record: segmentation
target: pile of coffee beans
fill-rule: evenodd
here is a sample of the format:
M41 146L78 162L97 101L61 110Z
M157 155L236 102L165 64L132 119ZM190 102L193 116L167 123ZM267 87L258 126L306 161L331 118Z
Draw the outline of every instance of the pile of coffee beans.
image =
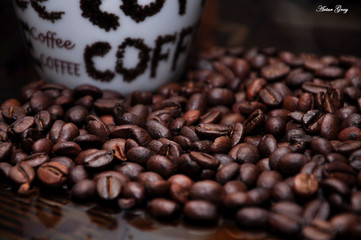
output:
M34 82L23 88L19 99L10 99L2 103L0 117L0 171L3 181L8 179L19 194L26 195L34 189L69 189L72 198L76 200L93 200L115 204L124 210L146 207L151 215L159 219L175 219L180 217L195 224L216 224L221 217L234 219L243 228L265 229L289 236L312 240L345 239L361 239L361 59L353 56L317 56L313 54L296 54L271 48L224 48L218 47L202 53L192 62L190 70L182 82L170 82L153 93L136 91L125 97L112 90L102 90L90 85L81 85L73 90L59 84L51 84L40 81Z

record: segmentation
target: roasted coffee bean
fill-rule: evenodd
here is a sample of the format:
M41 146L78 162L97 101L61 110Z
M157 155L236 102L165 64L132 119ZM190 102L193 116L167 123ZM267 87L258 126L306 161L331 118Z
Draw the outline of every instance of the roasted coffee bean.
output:
M257 187L247 192L248 197L249 199L249 203L250 205L254 205L256 206L261 205L265 203L269 200L271 196L271 192L270 190L265 188Z
M193 201L188 201L185 205L183 211L185 218L189 220L193 223L200 225L209 224L213 224L217 221L218 217L218 212L217 207L213 204L209 202L201 200L191 200Z
M104 150L97 150L95 151L88 153L90 154L85 155L83 165L84 163L84 167L90 169L103 169L110 165L112 162L114 158L114 156L112 152Z
M0 162L0 178L2 178L6 179L8 177L10 169L12 168L12 165L6 162Z
M249 187L254 185L256 182L261 171L258 166L255 165L250 163L245 163L240 166L240 173L238 177L238 179L244 183Z
M75 124L71 123L67 123L63 125L62 126L56 139L58 141L71 141L78 136L79 136L79 130L77 126ZM59 124L61 124L60 122Z
M73 156L74 156L78 155L81 151L82 150L80 146L77 143L69 141L60 141L53 146L53 152L58 155Z
M294 190L296 194L302 197L310 197L315 194L318 190L318 182L314 175L313 174L309 174L301 173L295 176L293 183L294 185Z
M125 162L121 164L116 166L115 167L114 169L119 172L128 177L133 181L135 181L140 173L144 171L144 168L140 165L136 163L129 162Z
M254 132L260 129L263 125L265 121L265 116L263 111L259 109L258 109L251 114L248 119L246 119L244 123L244 127L245 133L249 134Z
M96 192L96 183L92 180L87 179L84 179L77 181L74 185L71 190L71 195L76 199L83 199L85 200L90 198L94 196Z
M307 158L303 154L295 153L288 153L285 155L279 160L277 169L283 174L290 175L297 173L298 173L307 162Z
M199 175L202 169L200 165L194 160L191 158L190 154L182 154L177 163L178 170L182 173L192 178L197 178Z
M285 76L290 72L290 68L287 65L283 64L275 64L277 65L272 65L265 67L261 69L262 76L268 80L269 81L274 81L280 78Z
M261 187L271 189L279 182L282 181L282 175L279 173L275 171L264 171L258 176L257 183L257 187Z
M150 157L148 161L146 163L146 169L160 174L162 177L167 178L171 176L175 171L175 167L172 161L171 161L165 157L160 155L155 155L151 157Z
M37 175L40 181L47 186L52 187L61 187L66 181L69 173L69 169L64 165L58 162L52 161L54 162L51 162L45 163L40 166L37 171Z
M321 154L326 155L332 152L332 146L328 140L324 138L316 137L318 138L314 138L311 142L311 149L314 155L315 154Z
M126 155L126 159L130 161L141 165L144 166L147 162L155 153L149 149L144 147L138 146L140 147L135 147L129 150Z
M0 142L0 161L5 161L10 157L12 153L12 149L13 145L11 142Z
M101 199L108 200L113 200L117 198L121 193L122 189L122 185L120 179L116 177L109 175L110 176L105 176L99 177L96 182L96 189L98 194Z
M203 180L205 181L200 181L192 185L190 189L190 195L189 195L191 199L199 200L203 200L211 202L217 205L221 204L225 196L225 193L223 187L218 183L214 181L210 180Z
M268 106L275 107L281 104L283 99L282 95L276 90L273 88L269 86L267 86L261 90L259 94L261 100Z
M269 134L264 136L263 136L257 148L258 148L259 152L262 156L267 157L273 152L276 150L277 146L277 141L273 135Z
M223 167L219 170L218 171L216 175L216 181L220 183L220 184L224 184L236 178L239 174L240 167L238 163L231 163Z
M316 219L321 220L327 220L330 214L330 206L328 202L321 199L316 199L309 202L304 209L303 214L304 223L307 225L311 223L312 221Z
M14 134L18 135L23 132L27 129L33 127L35 123L35 121L34 117L28 116L23 117L25 118L19 119L10 125L11 130Z
M169 219L177 217L179 215L180 211L178 204L173 201L163 198L157 198L152 200L149 204L149 210L151 215L157 218L164 219Z
M229 134L230 130L230 128L226 126L218 124L207 124L201 123L195 129L197 134L202 137L214 139L218 137L225 136Z
M62 164L68 168L70 170L75 167L75 164L72 159L69 158L64 156L57 156L59 157L54 157L49 160L52 162L57 162Z
M88 111L85 107L81 106L76 106L71 108L66 112L65 116L65 120L68 122L71 122L77 125L77 126L81 126L85 121L86 116L88 115Z
M8 176L14 183L19 185L27 183L31 183L34 180L35 176L35 172L32 167L25 163L21 164L18 164L14 166L9 169Z
M76 166L70 170L69 178L71 182L76 183L86 179L89 177L87 172L83 165L78 165Z
M53 143L50 139L46 138L44 138L37 140L32 146L32 152L35 153L44 153L48 154L48 155L52 153Z
M247 190L247 186L242 182L238 180L232 180L234 181L229 181L223 186L225 191L226 195L233 193L240 192L245 192Z
M234 94L231 90L223 88L215 88L211 90L208 95L208 103L211 105L222 105L229 106L233 104L235 100L235 98Z
M103 142L104 142L108 140L109 136L109 130L108 128L101 119L93 115L89 115L85 117L86 125L86 129L90 135L91 134L98 136Z
M353 225L359 224L358 223L358 219L357 215L350 213L342 213L344 214L339 214L335 216L330 219L330 222L332 226L335 230L337 235L343 235L349 232L350 227Z
M289 184L288 184L285 182L278 182L273 186L272 193L272 198L276 201L293 201L295 197L294 196L293 191Z
M279 117L272 117L268 119L265 124L265 130L268 134L272 134L274 137L278 139L278 138L282 137L285 131L286 126L286 122L283 118Z
M30 155L25 158L21 163L22 164L24 163L34 168L35 168L41 165L50 160L49 155L46 153L37 153Z
M203 140L201 141L197 141L192 143L190 147L191 150L193 151L207 153L211 153L212 151L211 149L212 141L207 140Z
M150 135L142 128L138 127L134 125L123 125L115 128L111 131L110 132L110 137L115 138L121 138L126 139L130 138L136 141L139 145L144 146L148 144L152 139Z
M325 221L316 219L308 226L304 227L302 231L302 235L305 239L309 240L313 240L320 239L329 240L334 239L335 235L335 231L330 223Z
M218 159L211 155L206 153L198 152L191 152L190 155L191 159L197 163L200 167L208 169L217 169L220 163L220 162Z
M242 143L244 144L240 144L236 156L236 160L240 163L251 163L256 164L259 159L260 158L259 153L256 147L252 146L253 145L246 143Z
M266 228L267 226L268 221L269 213L267 210L257 207L247 207L238 211L236 217L237 222L240 226L248 228L255 228L257 229L262 228Z

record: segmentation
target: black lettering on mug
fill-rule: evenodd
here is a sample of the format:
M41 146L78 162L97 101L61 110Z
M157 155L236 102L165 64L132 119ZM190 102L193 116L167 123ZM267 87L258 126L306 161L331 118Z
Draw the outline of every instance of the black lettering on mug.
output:
M106 31L110 31L111 29L115 30L120 26L119 21L119 17L114 14L103 11L100 10L100 6L103 2L100 0L80 0L80 8L82 11L82 16L89 19L90 22L99 27L106 30Z
M66 13L64 12L58 12L52 11L54 12L48 12L45 6L43 6L39 3L47 2L49 0L30 0L31 5L33 8L38 14L40 18L51 21L53 23L58 20L62 19L62 15Z
M150 58L150 53L151 49L145 44L143 39L138 39L128 38L118 47L118 51L116 55L117 59L117 63L115 68L116 72L122 75L125 82L130 82L136 78L143 73L144 73L147 68L147 65ZM124 58L125 52L128 47L133 47L139 50L138 58L139 60L137 65L133 68L126 68L124 65Z
M28 2L21 0L15 0L16 5L21 9L24 10L28 7Z
M152 61L151 66L151 77L154 78L155 76L156 78L158 65L161 60L167 61L169 57L169 54L170 50L168 49L169 50L165 53L162 53L162 46L168 43L174 43L176 39L177 33L176 33L172 35L157 36L159 37L155 40L156 44Z
M180 34L180 36L176 49L175 55L173 61L172 70L175 70L180 56L181 54L186 52L188 44L184 44L184 41L187 36L192 34L193 32L193 27L189 27L187 28L183 28Z
M179 10L179 15L183 15L187 12L186 11L187 0L178 0L179 2L179 7L180 5Z
M111 46L109 43L105 42L97 42L91 45L92 46L87 45L84 52L84 58L86 70L89 76L94 79L97 80L104 82L108 82L112 80L115 76L115 75L112 71L108 70L104 71L100 71L96 69L95 64L93 60L94 57L103 57L111 50Z
M165 0L156 0L156 1L144 6L138 4L138 1L134 0L122 0L123 4L120 7L123 11L125 15L129 16L135 21L138 23L143 21L148 17L150 17L158 13L162 8L165 2Z

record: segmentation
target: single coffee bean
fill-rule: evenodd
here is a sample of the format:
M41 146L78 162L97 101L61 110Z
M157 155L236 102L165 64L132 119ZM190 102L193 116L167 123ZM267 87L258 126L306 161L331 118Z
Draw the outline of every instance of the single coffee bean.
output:
M85 121L86 116L88 115L88 111L85 107L81 106L74 106L67 111L65 115L65 119L67 122L71 122L78 126L81 126Z
M295 198L292 188L287 183L283 182L277 182L274 186L272 190L272 198L276 201L293 201Z
M249 163L245 163L240 166L240 172L238 178L238 179L244 183L249 187L255 185L259 175L261 171L260 171L259 167L253 164Z
M32 146L32 152L35 153L44 153L48 154L48 155L52 153L53 143L50 139L46 138L44 138L37 140Z
M257 183L257 187L261 187L271 189L279 182L282 181L282 175L279 173L275 171L264 171L258 176Z
M318 182L316 178L315 178L313 174L306 174L302 173L297 175L296 176L294 179L294 190L296 194L302 197L310 197L318 191Z
M21 163L22 164L24 163L30 166L31 167L35 168L41 165L50 160L49 155L46 153L36 153L31 155L30 155L25 158Z
M220 183L220 184L224 184L236 178L239 174L240 167L238 163L231 163L218 170L218 171L216 175L216 181Z
M66 181L69 173L69 169L64 165L58 162L52 161L54 162L51 162L45 163L40 166L37 171L37 175L40 181L47 186L52 187L61 187Z
M140 173L143 172L144 172L144 168L140 165L136 163L130 162L125 162L121 164L116 166L115 166L114 170L115 170L119 172L128 177L133 181L135 181Z
M256 229L262 228L266 228L267 226L268 218L270 213L266 210L258 207L247 207L238 211L236 217L237 222L240 226L248 228L258 228Z
M71 191L71 195L76 199L88 199L94 196L96 192L96 183L92 180L87 179L83 179L81 180L76 182L72 188Z
M209 224L213 224L217 221L218 217L218 212L217 207L213 204L209 202L201 200L191 200L193 201L188 201L185 205L183 211L185 218L193 223L200 225Z
M335 235L335 233L334 229L330 223L322 220L316 219L309 225L303 228L302 233L302 235L305 239L310 240L322 239L326 240L330 240L334 239Z
M70 170L74 168L75 166L75 164L72 159L69 158L64 156L57 156L59 157L54 157L49 160L52 162L57 162L62 164L68 168Z
M278 232L288 235L294 235L298 233L301 229L300 228L300 223L296 220L293 219L288 216L280 214L276 214L272 213L269 215L268 222L268 223L272 229L276 230Z
M328 202L321 199L316 199L309 202L304 209L303 214L304 223L307 225L311 223L312 221L316 219L321 220L327 220L330 214L331 208L330 210L330 205Z
M62 125L61 129L58 135L56 140L59 141L71 141L78 136L79 136L79 130L77 126L75 124L71 123L67 123L63 125Z
M10 142L0 142L0 162L3 161L7 160L11 155L12 154L12 150L13 144Z
M237 152L236 159L239 163L252 163L256 164L259 159L260 158L259 153L256 147L252 146L251 144L244 143L239 145L241 146L239 147Z
M348 233L351 226L354 225L358 224L358 216L354 214L350 213L344 213L333 216L330 220L330 222L332 226L335 230L337 235L343 235Z
M225 191L226 195L233 193L240 192L245 192L247 190L247 186L242 182L238 180L232 180L234 181L229 181L223 186Z
M278 169L282 174L291 175L299 172L302 168L307 162L307 158L302 154L298 153L288 153L285 155L279 160L278 165Z
M247 193L249 200L249 204L252 205L257 206L261 205L265 203L269 200L271 196L271 192L270 189L263 188L261 187L257 187L247 192Z
M151 157L150 157L148 161L146 163L146 169L160 174L162 177L167 178L171 176L175 171L175 167L172 161L171 161L165 157L160 155L155 155Z
M207 124L201 123L195 129L197 134L201 137L214 139L219 137L228 135L230 131L230 128L226 126L219 124Z
M72 157L78 155L82 150L80 146L77 143L69 141L60 141L53 146L53 152L58 155L63 155Z
M190 154L183 154L179 159L177 162L177 165L179 172L184 174L192 178L197 178L201 172L202 170L201 166L194 160L191 158Z
M191 152L190 155L191 159L197 163L198 163L200 167L208 169L217 169L220 163L220 162L218 159L211 155L206 153L198 152Z
M87 172L83 165L78 165L76 166L70 170L69 178L71 182L76 183L86 179L89 177Z
M151 215L157 218L164 219L169 219L177 217L179 215L180 211L178 204L173 201L163 198L157 198L152 200L149 204L149 210Z
M244 125L245 133L250 134L262 128L265 121L265 116L263 111L259 109L258 109L251 114L248 119L245 120Z
M221 204L225 196L225 193L223 187L218 183L214 181L210 180L203 180L205 181L200 181L192 185L190 189L190 198L192 199L209 201L217 205Z
M110 176L105 176L99 177L99 178L96 183L96 189L98 194L101 199L108 200L113 200L117 198L121 193L122 189L122 185L120 180L116 177L109 175Z
M90 135L91 134L98 136L102 141L102 142L106 142L108 140L109 136L109 129L101 119L93 115L89 115L85 117L86 125L86 129Z
M143 166L145 166L147 162L155 153L149 149L144 147L138 146L140 147L136 147L129 150L126 155L126 159L127 159L131 162L133 162Z
M263 136L257 148L258 148L259 152L262 156L267 157L273 152L276 150L277 146L277 141L273 135L269 134L268 134L264 136Z
M16 166L10 168L8 173L8 177L16 184L20 185L26 183L30 183L34 180L35 176L35 172L33 168L27 164L25 163L21 164L17 164Z
M83 165L84 163L84 167L90 169L103 169L110 165L112 162L114 158L114 156L112 152L104 150L97 150L95 151L88 153L90 154L85 155Z
M290 68L287 65L283 64L275 64L277 65L272 65L265 67L261 69L262 76L269 81L274 81L285 76L290 72Z
M282 95L276 90L273 88L269 86L267 86L261 90L259 94L261 100L268 106L275 107L281 104L283 99Z

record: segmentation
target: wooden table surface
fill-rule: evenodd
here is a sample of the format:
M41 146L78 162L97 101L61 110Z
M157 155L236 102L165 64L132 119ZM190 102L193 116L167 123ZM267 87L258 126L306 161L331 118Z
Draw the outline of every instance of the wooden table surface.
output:
M0 183L0 240L13 239L17 240L26 239L38 240L85 239L89 240L102 239L142 239L155 240L170 239L221 240L232 239L277 239L269 234L261 231L242 231L232 222L225 220L220 221L218 226L207 228L197 228L181 222L162 223L150 218L143 209L132 212L121 212L113 207L105 207L95 203L76 203L70 200L65 192L51 192L37 191L28 197L21 197L12 192L6 185ZM297 5L296 1L279 0L275 1L260 1L257 6L249 1L230 0L224 1L209 0L206 16L198 37L197 44L198 48L206 48L215 44L237 46L241 44L267 46L273 45L285 49L296 51L315 51L321 53L349 53L361 56L361 48L357 47L361 41L360 21L361 4L355 1L346 1L349 5L356 2L350 9L350 13L346 16L321 16L316 16L312 21L320 24L324 21L328 23L337 22L334 28L323 28L318 25L312 25L309 15L314 15L314 7L317 1L303 1L307 4ZM16 29L15 17L11 7L11 0L1 0L0 5L0 101L17 96L19 89L27 83L37 78L22 44L19 32ZM288 21L286 12L295 11L305 17L303 26L299 26ZM321 36L331 36L334 41L323 41ZM342 25L343 21L347 21L347 29ZM280 11L284 11L285 15L279 15ZM281 16L281 22L286 24L278 24Z

